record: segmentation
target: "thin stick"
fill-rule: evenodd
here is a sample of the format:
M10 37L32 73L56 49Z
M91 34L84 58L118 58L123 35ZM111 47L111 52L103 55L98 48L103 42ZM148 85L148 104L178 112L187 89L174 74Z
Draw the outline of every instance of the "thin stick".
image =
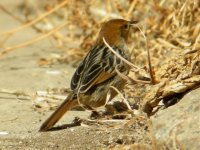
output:
M59 100L57 101L61 101L65 100L66 97L62 96L64 97L62 98L61 99L59 94L57 98L56 95L36 95L39 97L47 98L57 100L55 101Z
M115 52L111 46L106 42L104 37L103 36L103 41L108 48L120 59L123 61L128 65L138 70L135 71L142 69L138 67L133 64L121 56L116 52ZM134 84L134 81L140 83L149 84L149 82L147 81L138 80L134 79L134 80L129 78L130 81L131 79ZM123 78L125 79L129 79L128 78L120 74L118 70L119 75ZM151 82L152 84L152 81Z
M67 22L64 23L58 26L54 29L47 33L37 37L33 39L23 43L16 45L15 45L11 47L9 47L0 52L0 56L1 56L15 49L27 46L43 39L51 35L55 32L59 30L68 24Z
M0 9L13 18L21 23L23 22L23 20L17 16L15 15L13 15L15 14L11 12L2 5L0 3Z
M195 40L194 44L192 48L192 50L195 50L198 43L199 43L200 37L200 32Z
M99 123L112 122L126 122L127 121L128 122L130 120L118 119L114 119L106 120L108 119L104 120L96 120L98 121L95 120L87 119L87 121L93 123L94 121L94 123L98 122L96 123L100 122Z
M121 92L115 87L114 86L110 86L110 88L114 89L122 98L126 105L127 105L128 109L132 111L132 109L127 100L128 99L125 99Z
M131 14L133 11L133 10L135 7L138 1L139 0L134 0L133 2L132 0L131 6L130 6L126 15L126 19L130 19Z
M130 77L123 74L117 69L117 65L115 68L115 70L119 76L123 79L132 83L133 84L137 83L146 84L150 84L150 82L148 81L139 80L131 78Z
M136 66L121 56L116 52L115 51L106 41L104 37L103 36L103 41L106 46L119 58L123 61L128 65L138 70L140 69L140 68Z
M148 43L145 35L138 25L135 25L140 31L145 40L147 53L148 61L149 69L151 80L151 84L155 84L155 80L153 71L151 63L151 56L150 55Z
M24 92L20 91L12 91L4 89L2 89L1 88L0 93L7 94L9 94L19 96L30 96L30 95Z
M30 22L26 24L16 28L12 30L7 31L0 34L11 34L19 31L34 24L38 22L50 14L56 11L62 7L63 7L70 1L66 0L64 1L49 11L43 14L34 20L33 20Z
M115 66L115 70L120 77L125 80L128 81L130 80L129 77L123 74L119 71L117 67L120 65L116 65L118 66Z

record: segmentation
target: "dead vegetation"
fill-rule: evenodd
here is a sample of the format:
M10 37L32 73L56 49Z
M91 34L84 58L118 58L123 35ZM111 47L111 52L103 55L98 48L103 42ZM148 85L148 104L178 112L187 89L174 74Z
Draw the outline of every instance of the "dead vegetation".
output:
M125 90L129 101L132 107L137 110L141 109L149 115L153 115L154 111L158 111L160 101L176 103L178 97L199 86L200 80L200 19L200 2L197 0L193 1L185 0L164 0L160 1L156 0L147 1L129 0L126 1L108 0L104 2L91 0L89 1L83 0L52 0L32 5L31 1L24 1L16 8L24 14L19 17L2 6L0 8L23 24L11 30L0 33L2 38L0 56L1 57L9 52L20 49L22 47L28 46L38 41L49 38L53 41L53 45L58 48L63 50L63 54L55 57L47 55L47 57L38 60L38 65L46 65L54 63L69 63L73 65L77 64L91 47L98 32L98 29L103 21L112 18L124 18L130 20L139 20L139 26L142 30L147 38L147 42L151 57L152 70L154 75L156 84L130 83ZM132 54L132 63L142 69L136 71L134 70L130 72L129 77L135 79L146 81L150 80L146 43L140 32L137 28L133 28L129 43L129 48ZM60 103L60 99L64 99L63 95L67 94L61 89L54 89L43 92L36 92L36 94L30 96L34 101L36 108L42 110L50 109ZM7 41L15 34L19 33L26 28L32 28L41 35L14 45L7 45ZM124 149L131 148L145 149L145 145L139 145L135 145L125 146ZM9 92L15 94L19 92Z

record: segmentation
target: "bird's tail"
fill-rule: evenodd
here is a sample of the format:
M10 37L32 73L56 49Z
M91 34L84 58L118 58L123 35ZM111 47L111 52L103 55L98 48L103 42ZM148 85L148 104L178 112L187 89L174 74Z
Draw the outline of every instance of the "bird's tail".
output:
M43 126L41 126L39 131L46 131L52 128L61 117L69 110L78 105L78 103L77 99L73 99L73 93L70 93L68 97L65 100L57 109L42 125Z

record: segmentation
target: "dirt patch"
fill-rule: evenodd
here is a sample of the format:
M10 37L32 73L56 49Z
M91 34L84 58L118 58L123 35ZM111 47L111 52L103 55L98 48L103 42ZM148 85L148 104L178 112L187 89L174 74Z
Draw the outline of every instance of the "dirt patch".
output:
M27 149L25 148L32 149L83 149L106 148L110 147L111 148L117 145L131 144L135 143L139 143L144 144L151 143L148 137L149 137L147 132L146 131L147 129L145 120L139 124L130 126L125 129L118 129L110 130L102 129L102 127L97 128L75 127L60 131L57 131L45 133L39 133L35 131L24 132L23 135L18 136L10 138L5 137L1 140L1 144L2 148L9 149L14 149L12 148L18 149L22 149L20 148Z

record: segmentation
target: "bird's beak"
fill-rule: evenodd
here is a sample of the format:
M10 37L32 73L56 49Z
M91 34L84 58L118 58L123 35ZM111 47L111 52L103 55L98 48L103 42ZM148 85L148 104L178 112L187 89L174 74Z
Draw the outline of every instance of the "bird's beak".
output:
M134 20L128 22L131 24L131 25L136 24L140 21Z

